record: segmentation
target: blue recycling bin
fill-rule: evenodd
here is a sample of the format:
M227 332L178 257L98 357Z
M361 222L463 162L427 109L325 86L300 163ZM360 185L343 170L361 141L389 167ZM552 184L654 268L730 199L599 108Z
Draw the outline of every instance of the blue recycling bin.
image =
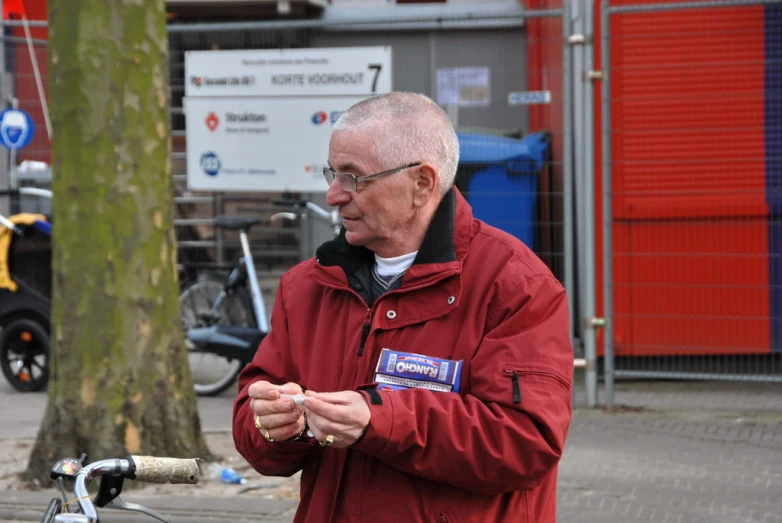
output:
M530 133L521 139L466 133L457 133L461 149L457 186L464 194L473 211L475 217L516 237L535 251L535 230L539 176L545 165L550 144L549 134L545 132Z

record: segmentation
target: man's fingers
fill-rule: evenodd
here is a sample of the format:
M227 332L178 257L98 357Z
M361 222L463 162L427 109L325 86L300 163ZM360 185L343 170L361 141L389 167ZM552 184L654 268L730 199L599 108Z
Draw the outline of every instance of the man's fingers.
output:
M321 400L316 397L308 397L304 402L303 406L309 411L308 414L313 413L332 422L340 424L349 424L352 420L349 409L341 404L335 404L326 402Z
M259 416L259 421L263 427L270 430L276 428L283 427L292 423L298 423L299 418L301 417L301 412L294 410L289 412L268 414Z
M292 382L287 383L276 387L280 392L285 394L294 395L303 393L301 386L297 384Z
M291 438L297 435L301 430L300 425L298 421L294 421L294 422L279 426L268 428L264 425L268 432L268 437L276 441L283 441ZM266 433L264 433L264 437L266 437Z
M323 402L339 405L346 405L355 402L355 392L349 391L326 393L315 393L307 390L306 396L317 399Z
M293 400L289 398L280 398L275 400L255 399L251 400L250 409L257 415L262 416L277 413L289 413L296 410L296 406Z
M250 398L273 400L280 397L280 393L279 386L270 383L266 381L258 381L253 383L252 383L248 389L248 394Z
M350 427L345 425L333 422L327 419L316 416L308 416L308 427L313 432L315 439L322 441L330 434L335 436L340 436L350 430Z

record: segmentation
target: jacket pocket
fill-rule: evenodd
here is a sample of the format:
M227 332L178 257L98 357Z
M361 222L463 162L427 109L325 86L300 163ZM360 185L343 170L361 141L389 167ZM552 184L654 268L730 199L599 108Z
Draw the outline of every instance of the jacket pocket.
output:
M570 384L564 379L556 373L543 369L518 366L506 366L503 367L503 375L511 380L512 400L514 404L521 404L522 400L522 392L521 383L528 378L543 378L549 380L568 391L570 390Z

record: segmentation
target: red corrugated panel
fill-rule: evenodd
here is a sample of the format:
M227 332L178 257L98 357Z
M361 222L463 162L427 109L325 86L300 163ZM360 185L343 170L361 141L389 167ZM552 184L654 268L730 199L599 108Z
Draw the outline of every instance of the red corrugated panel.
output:
M611 24L612 138L615 218L642 218L767 215L765 200L763 58L763 7L728 8L613 15Z
M619 356L768 353L770 345L768 267L768 234L766 221L762 219L749 220L645 222L619 223L614 226L616 252L614 257L615 319L615 354Z
M762 6L612 15L611 22L611 56L614 309L615 350L618 356L766 353L770 346L767 206L765 200L763 10Z

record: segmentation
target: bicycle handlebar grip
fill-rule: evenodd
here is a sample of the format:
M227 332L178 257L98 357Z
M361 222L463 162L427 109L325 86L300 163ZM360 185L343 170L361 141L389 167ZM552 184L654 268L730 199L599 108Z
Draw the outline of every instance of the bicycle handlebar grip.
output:
M149 483L194 484L198 483L199 477L199 468L196 459L184 459L134 455L129 457L136 466L135 479Z

